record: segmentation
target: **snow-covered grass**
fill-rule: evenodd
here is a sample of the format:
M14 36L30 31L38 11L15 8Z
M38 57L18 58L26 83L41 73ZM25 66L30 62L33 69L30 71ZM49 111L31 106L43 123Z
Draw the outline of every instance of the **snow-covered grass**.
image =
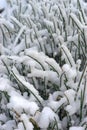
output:
M87 60L87 4L82 0L6 0L0 0L0 130L87 130Z

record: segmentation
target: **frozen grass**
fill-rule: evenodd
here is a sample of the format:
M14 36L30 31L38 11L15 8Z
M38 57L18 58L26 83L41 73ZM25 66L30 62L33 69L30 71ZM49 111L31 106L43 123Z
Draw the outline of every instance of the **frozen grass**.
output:
M84 1L80 0L20 0L7 0L7 4L5 0L0 0L0 130L87 130L87 60L87 5Z

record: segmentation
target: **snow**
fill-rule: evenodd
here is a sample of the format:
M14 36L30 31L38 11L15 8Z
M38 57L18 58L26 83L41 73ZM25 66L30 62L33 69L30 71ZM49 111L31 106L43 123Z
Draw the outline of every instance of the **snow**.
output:
M75 96L76 92L74 90L70 89L64 92L64 93L68 99L68 100L71 105L74 101Z
M13 71L14 77L15 75L18 80L20 84L21 82L25 87L29 89L32 94L36 97L37 97L37 99L41 102L43 102L43 100L36 89L35 90L34 86L24 80L23 77L21 77L18 73L17 75L14 71L14 68Z
M38 64L39 62L39 64L42 68L43 70L47 70L48 68L48 66L44 61L46 58L44 54L45 53L41 53L41 57L37 51L29 50L31 51L27 50L29 51L25 50L25 54L33 59L35 59Z
M65 98L61 98L60 101L51 101L53 100L49 101L48 106L54 110L55 111L57 111L59 108L60 107L67 102L67 99Z
M37 110L39 110L39 108L35 102L30 102L18 93L14 91L13 91L9 94L10 96L10 103L8 104L8 108L12 109L12 108L19 113L22 112L23 112L23 110L27 112L25 113L28 113L32 115L34 115Z
M24 125L26 129L27 130L33 130L34 127L33 126L31 122L29 122L29 119L27 115L26 114L22 114L20 118L24 123Z
M24 27L15 17L11 16L10 15L10 19L16 23L21 29L22 27L21 31L22 32L24 30L23 26Z
M77 110L76 103L72 104L74 105L66 105L68 106L64 109L70 114L68 115L72 115L76 113L78 109Z
M55 72L56 71L58 75L61 75L62 71L58 63L57 62L56 63L54 59L50 58L51 59L47 58L45 60L47 64L51 66L51 68L52 66L54 70L55 68Z
M20 44L18 44L15 48L14 46L13 51L16 55L17 54L24 50L25 46L24 44L24 40L22 40ZM15 39L18 40L20 38ZM16 40L15 42L17 42ZM15 44L15 43L14 42L14 44Z
M46 79L46 80L56 84L58 83L58 80L57 73L52 71L44 71L36 69L32 69L31 72L31 74L28 74L28 77L33 77L42 78L44 80L45 77Z
M20 0L0 0L0 130L34 130L38 129L41 130L59 130L86 130L87 124L87 67L86 59L87 55L87 5L83 0Z
M0 91L5 91L9 92L14 88L12 88L10 83L8 79L2 78L0 78Z
M67 63L70 64L71 67L75 67L75 63L73 58L70 52L66 46L64 45L62 45L61 48L64 55L64 57Z
M53 31L54 29L54 27L52 22L45 19L44 20L44 24L45 22L46 26L52 28Z
M69 102L69 106L68 104L65 109L66 109L66 111L70 114L68 115L72 115L77 112L79 108L79 104L75 101L75 97L76 93L74 90L70 89L66 91L64 92L66 93L64 93L66 97L68 102Z
M72 127L68 130L84 130L84 128L82 127L74 127L76 126Z
M4 130L2 129L7 130L8 127L9 130L13 130L14 127L15 129L16 122L15 124L15 120L11 120L7 121L4 125L3 123L1 130Z
M55 121L56 118L58 121L58 118L56 114L48 107L44 107L44 109L43 109L41 114L40 115L39 121L38 124L41 128L45 128L44 129L48 127L49 123L52 123L50 122Z
M4 18L2 17L7 17L8 13L7 15L8 11L8 5L6 0L0 0L0 13L1 11L0 16L0 17Z
M6 0L0 0L0 11L2 9L6 9L7 8L7 4Z
M66 64L64 64L62 68L68 78L73 79L75 78L77 74L76 69L72 67L71 69L70 65Z
M16 46L19 38L20 38L21 35L24 31L26 27L24 26L22 27L21 28L13 44L15 45L13 46Z
M83 26L79 20L77 18L75 14L71 13L70 15L75 23L76 25L77 23L77 25L81 30L82 32L83 30Z
M17 130L24 130L23 122L22 124L21 121L18 125L18 129L14 129Z
M7 120L7 118L5 114L0 114L0 121L4 122L4 124Z

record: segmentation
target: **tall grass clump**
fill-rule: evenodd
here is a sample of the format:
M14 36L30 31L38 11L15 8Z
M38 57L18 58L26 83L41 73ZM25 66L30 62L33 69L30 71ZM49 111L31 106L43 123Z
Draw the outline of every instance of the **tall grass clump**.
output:
M82 0L20 0L7 0L7 8L1 8L0 15L0 130L62 130L87 130L87 4ZM4 2L4 0L1 1Z

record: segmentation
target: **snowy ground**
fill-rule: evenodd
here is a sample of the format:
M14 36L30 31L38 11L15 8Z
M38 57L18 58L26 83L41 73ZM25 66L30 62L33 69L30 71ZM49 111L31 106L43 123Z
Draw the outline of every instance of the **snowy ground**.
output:
M0 130L87 130L87 4L82 0L6 0L0 0Z

